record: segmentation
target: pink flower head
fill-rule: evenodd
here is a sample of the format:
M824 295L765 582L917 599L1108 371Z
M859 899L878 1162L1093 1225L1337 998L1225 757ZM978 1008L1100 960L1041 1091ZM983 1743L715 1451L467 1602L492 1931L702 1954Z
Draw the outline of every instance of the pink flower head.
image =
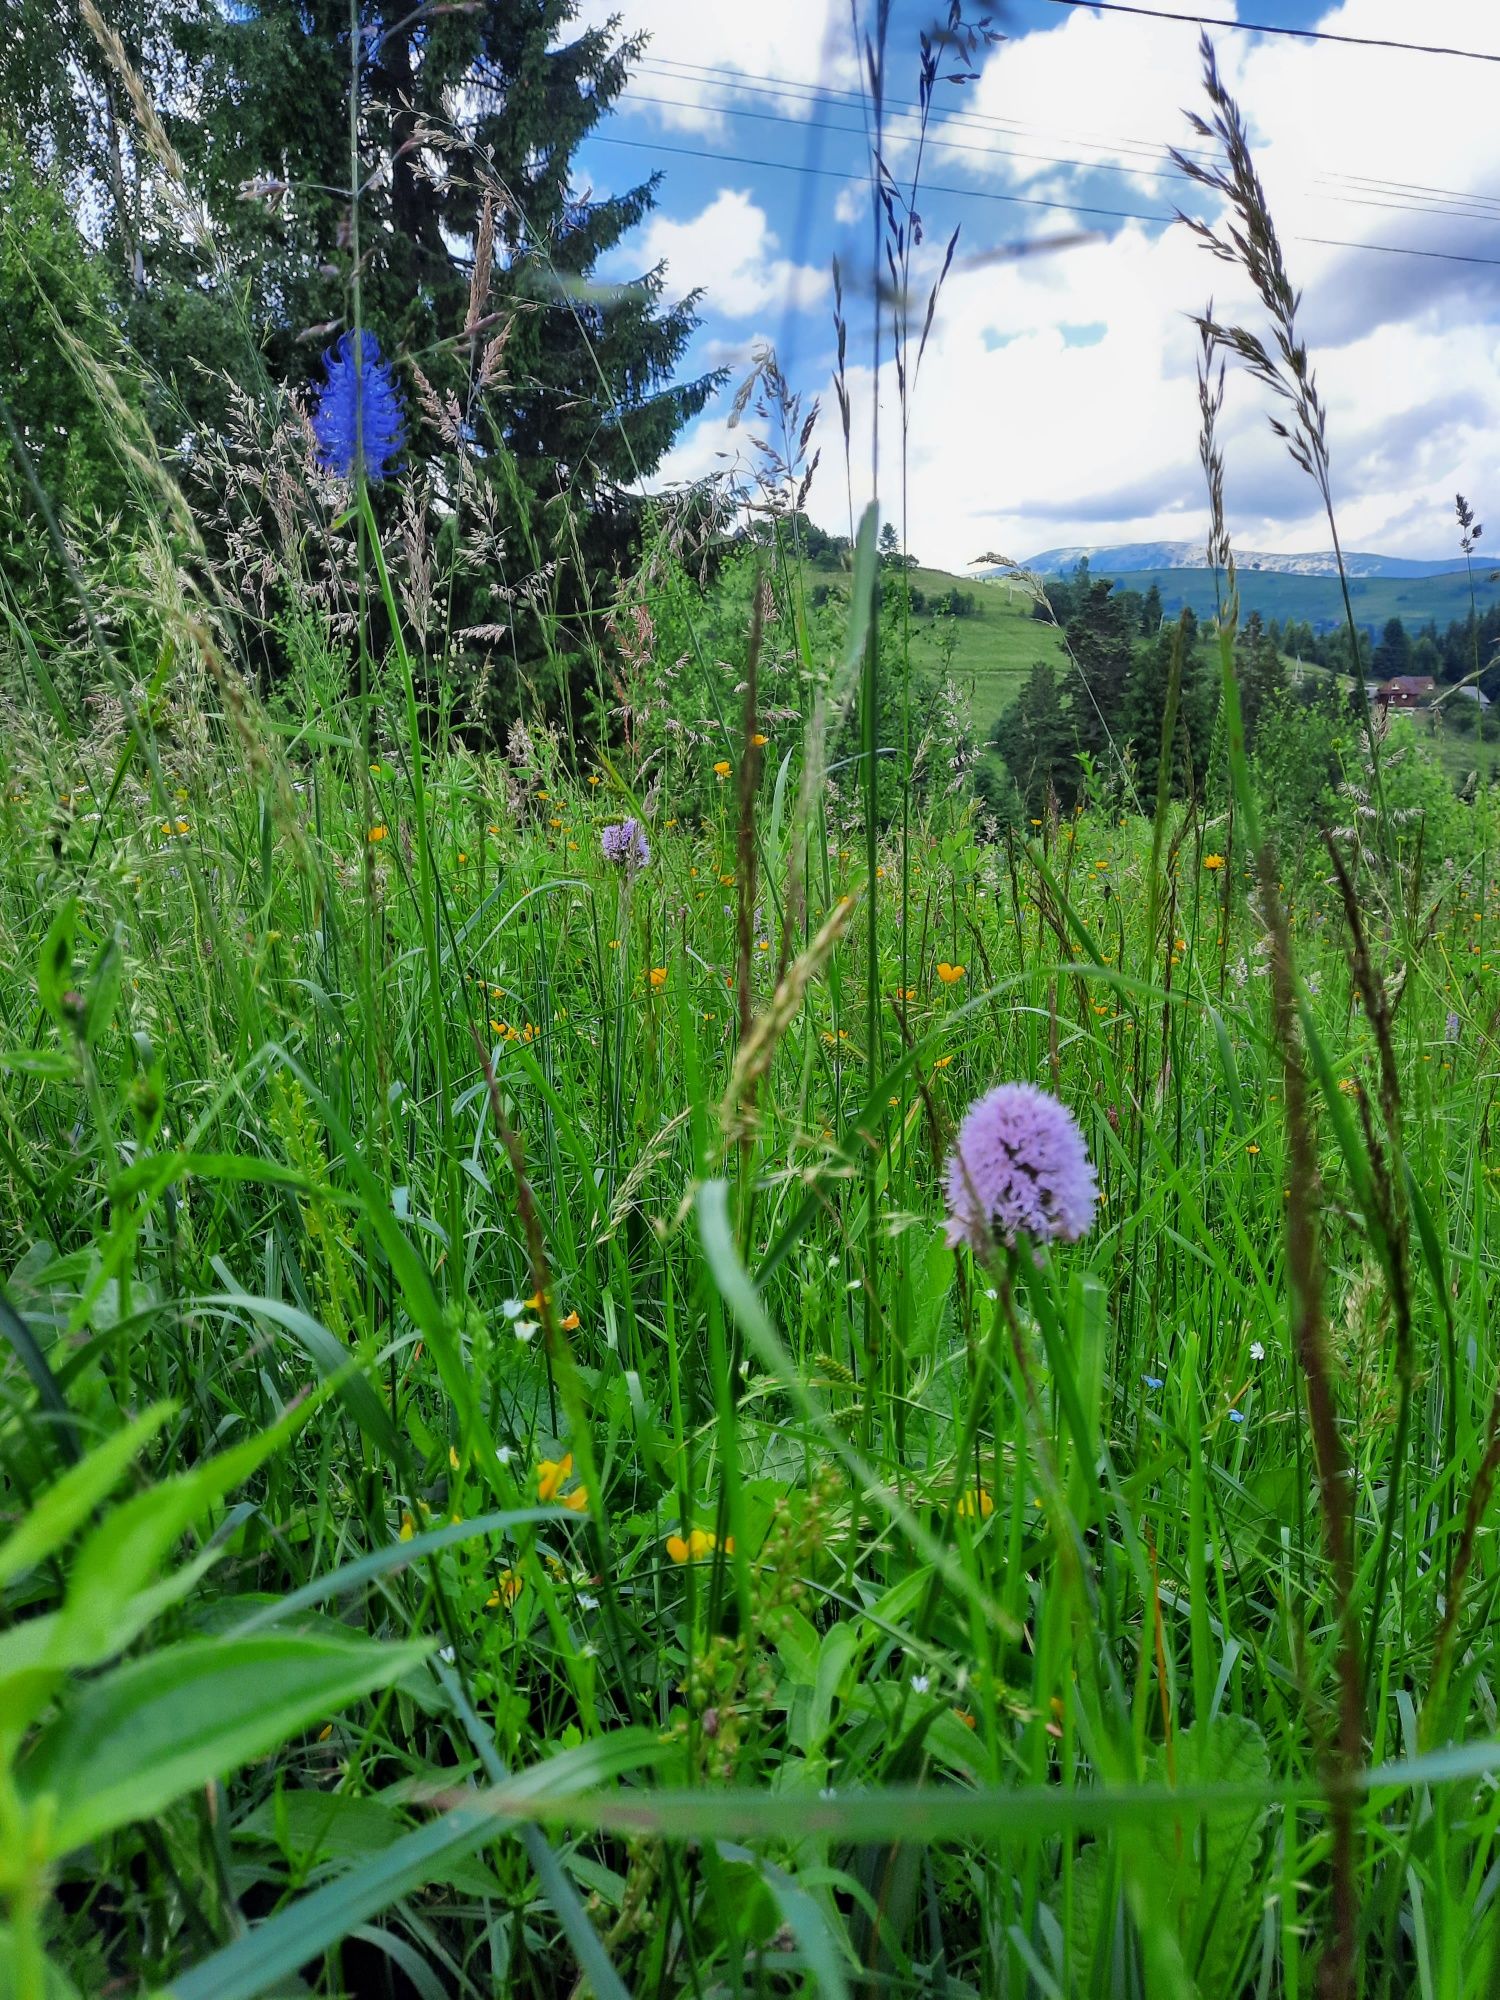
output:
M1096 1178L1081 1131L1072 1114L1057 1099L1028 1083L998 1085L969 1108L946 1164L947 1239L951 1246L965 1241L982 1256L1001 1243L1011 1246L1022 1231L1034 1239L1078 1240L1092 1226L1097 1198Z
M643 829L635 818L631 817L619 823L606 826L601 833L601 850L605 860L630 872L646 866L650 859L650 849Z

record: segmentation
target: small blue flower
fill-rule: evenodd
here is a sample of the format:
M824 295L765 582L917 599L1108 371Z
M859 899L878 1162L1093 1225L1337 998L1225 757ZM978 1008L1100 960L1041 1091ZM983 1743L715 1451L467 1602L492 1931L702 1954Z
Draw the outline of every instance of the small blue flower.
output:
M1230 1409L1228 1413L1229 1419L1232 1423L1241 1424L1245 1422L1245 1417L1243 1413L1235 1409Z
M1164 1385L1163 1379L1147 1374L1142 1377L1144 1385L1152 1391L1163 1389Z
M395 379L374 335L363 330L358 338L347 332L323 357L328 380L317 389L317 405L312 421L323 468L347 480L355 477L362 457L365 478L375 483L389 476L405 444L404 411Z

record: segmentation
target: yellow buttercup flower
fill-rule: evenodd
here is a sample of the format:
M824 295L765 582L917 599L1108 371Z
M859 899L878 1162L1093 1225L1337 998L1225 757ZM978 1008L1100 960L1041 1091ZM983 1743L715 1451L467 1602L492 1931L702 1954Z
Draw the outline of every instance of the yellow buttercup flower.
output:
M551 1502L557 1494L560 1487L571 1477L573 1468L573 1456L570 1452L559 1461L543 1460L538 1463L537 1493L539 1502L545 1504Z
M699 1528L693 1528L686 1539L677 1535L667 1536L665 1546L669 1557L675 1562L681 1564L711 1555L721 1546L713 1532ZM726 1554L734 1553L734 1541L731 1535L721 1545Z
M762 733L755 733L752 739L754 747L764 747L768 742L768 737Z
M649 974L650 982L653 988L660 988L665 984L668 976L667 969L663 967L652 967Z
M961 982L965 975L965 969L963 965L954 965L945 961L938 963L936 970L939 980L946 985L951 985Z
M731 765L727 760L718 760L713 767L715 775L722 779L730 775Z
M486 1608L496 1608L500 1606L513 1604L524 1588L524 1578L515 1571L509 1569L502 1572L497 1579L495 1588L486 1601Z
M370 827L367 838L370 843L379 843L387 838L387 828L383 824Z
M1203 865L1207 869L1212 871L1220 869L1224 866L1224 858L1216 853L1210 853L1204 857Z
M573 1309L560 1322L561 1330L569 1332L577 1330L581 1324L578 1312Z
M994 1512L994 1502L992 1496L981 1488L975 1488L967 1491L959 1498L956 1511L961 1518L985 1518Z

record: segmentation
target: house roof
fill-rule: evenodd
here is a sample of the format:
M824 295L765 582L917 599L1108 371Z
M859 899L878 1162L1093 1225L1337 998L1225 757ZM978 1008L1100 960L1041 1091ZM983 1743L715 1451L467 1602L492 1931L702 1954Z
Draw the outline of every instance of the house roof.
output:
M1397 675L1380 684L1378 692L1383 695L1405 694L1413 696L1433 692L1436 684L1433 676Z

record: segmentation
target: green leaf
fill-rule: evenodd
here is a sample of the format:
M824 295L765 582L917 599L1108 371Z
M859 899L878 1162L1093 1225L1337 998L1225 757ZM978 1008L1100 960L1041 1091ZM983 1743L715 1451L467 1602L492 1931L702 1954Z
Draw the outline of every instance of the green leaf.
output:
M20 1524L0 1546L0 1587L12 1581L62 1546L117 1484L125 1469L171 1413L171 1404L154 1404L125 1429L107 1439L61 1477L34 1502Z
M352 1866L386 1850L411 1829L411 1821L382 1799L294 1788L262 1802L233 1830L236 1841L254 1839L272 1844L302 1869ZM428 1879L479 1896L499 1894L498 1884L486 1868L459 1855L439 1867Z
M0 1922L0 2000L16 2000L20 1990L16 1972L16 1950L11 1927ZM43 1964L41 1988L32 1989L36 2000L79 2000L78 1990L58 1967L49 1960Z
M194 1469L133 1496L112 1511L83 1543L71 1567L59 1633L59 1645L67 1665L92 1664L115 1655L129 1639L120 1636L133 1600L151 1583L164 1560L193 1523L201 1518L222 1495L249 1475L306 1417L304 1405L288 1413L277 1425Z
M666 1748L651 1731L623 1730L558 1755L458 1806L404 1837L339 1880L315 1890L178 1979L158 2000L256 2000L362 1923L434 1877L456 1855L466 1853L524 1827L540 1800L564 1798L661 1759Z
M75 936L77 921L77 902L69 897L61 906L47 932L40 951L37 969L38 994L44 1009L56 1021L62 1021L62 997L71 987Z
M1174 1748L1175 1782L1186 1788L1201 1786L1243 1786L1250 1799L1240 1810L1208 1818L1185 1812L1178 1821L1156 1820L1149 1830L1156 1866L1145 1878L1144 1890L1154 1915L1174 1930L1202 1993L1226 1993L1248 1932L1259 1911L1248 1892L1267 1810L1253 1800L1269 1779L1269 1760L1261 1730L1245 1717L1222 1715L1195 1723L1177 1737ZM1167 1777L1166 1753L1157 1747L1147 1759L1147 1779L1161 1781Z
M41 1736L17 1773L22 1794L31 1803L48 1794L56 1803L48 1834L51 1854L58 1857L125 1824L153 1818L183 1794L275 1749L301 1730L413 1669L432 1649L427 1639L396 1644L279 1634L244 1639L189 1642L126 1664L91 1684Z
M84 985L83 1035L90 1047L97 1042L110 1025L117 1007L124 971L124 932L122 926L116 925L101 945L90 966Z
M361 1369L361 1360L313 1317L281 1300L239 1293L207 1294L195 1301L195 1309L230 1309L268 1322L284 1331L302 1349L322 1380L333 1384L335 1391L362 1432L385 1458L400 1462L400 1444L386 1406Z

